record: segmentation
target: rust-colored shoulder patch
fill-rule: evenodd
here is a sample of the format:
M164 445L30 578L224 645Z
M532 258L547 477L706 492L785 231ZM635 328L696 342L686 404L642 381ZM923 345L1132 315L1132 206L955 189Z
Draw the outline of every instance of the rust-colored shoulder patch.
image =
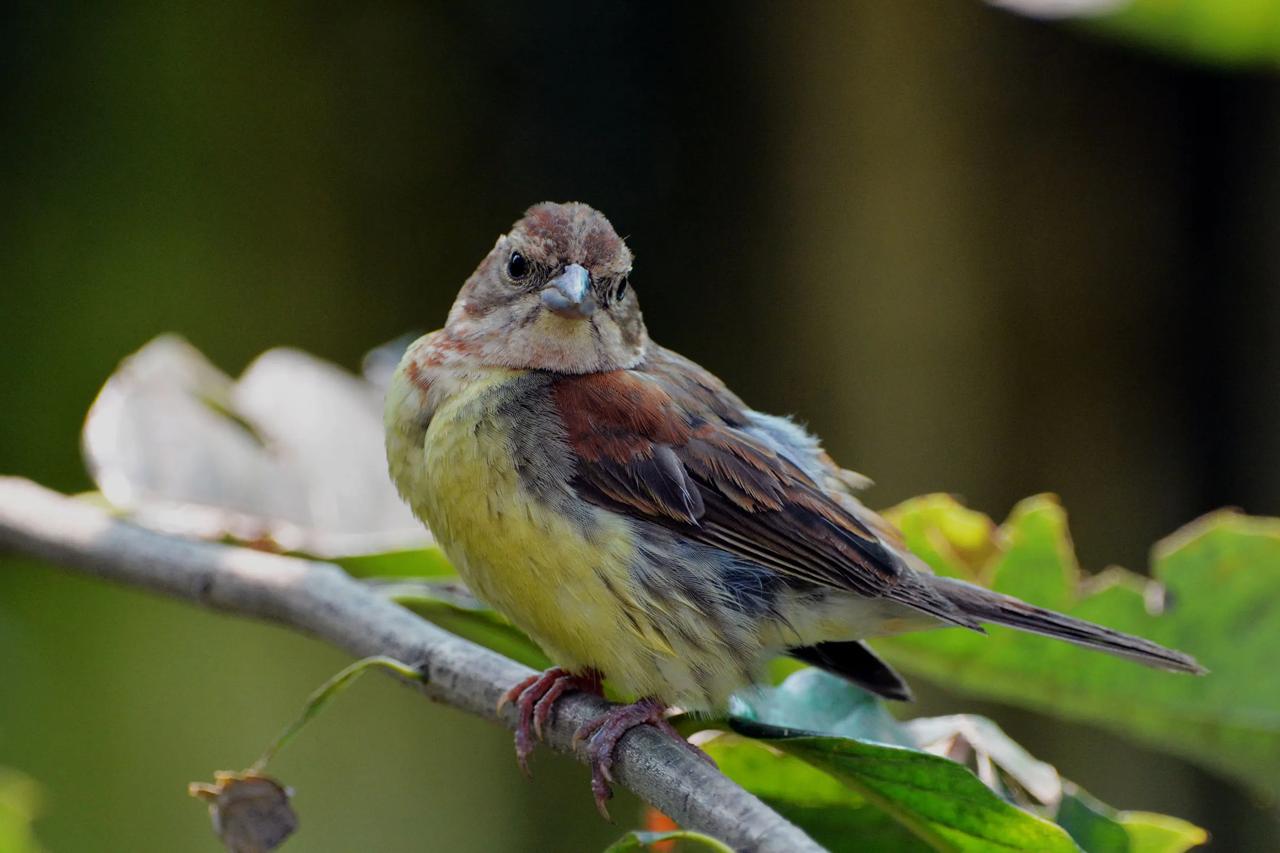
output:
M582 498L630 517L675 528L679 534L785 576L791 583L850 590L867 595L897 595L903 563L863 520L767 442L741 427L750 420L747 409L710 374L680 357L658 350L658 355L635 370L555 378L551 389L575 463L574 484ZM908 603L933 612L946 604L910 599Z
M566 430L569 446L576 459L579 487L586 489L616 509L639 516L664 518L683 524L696 524L704 510L701 494L680 459L676 448L683 446L693 433L687 420L659 384L630 370L559 378L553 387L554 400Z
M675 408L669 395L659 384L629 371L614 372L559 377L553 387L554 398L567 432L571 446L582 458L593 461L606 458L621 461L639 456L652 457L654 443L683 444L692 433L688 423Z

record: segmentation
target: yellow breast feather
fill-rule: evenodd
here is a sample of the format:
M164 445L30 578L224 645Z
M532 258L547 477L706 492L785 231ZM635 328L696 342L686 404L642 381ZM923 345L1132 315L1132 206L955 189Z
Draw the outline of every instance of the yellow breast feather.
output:
M512 424L499 412L505 389L524 372L495 368L468 368L466 377L454 376L451 368L436 368L428 378L413 382L400 370L388 395L388 430L403 447L391 467L402 494L429 527L472 591L531 635L555 660L568 668L597 667L624 683L640 681L649 661L634 652L637 638L646 654L676 654L646 618L636 618L640 609L630 594L629 567L635 551L634 533L624 520L609 512L594 512L589 529L525 490L513 459ZM429 423L422 426L422 411L429 411ZM424 406L424 392L433 405Z

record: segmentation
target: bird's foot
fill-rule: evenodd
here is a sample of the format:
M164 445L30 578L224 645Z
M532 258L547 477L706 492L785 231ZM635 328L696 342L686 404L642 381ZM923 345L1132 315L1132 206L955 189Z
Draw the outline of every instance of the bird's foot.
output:
M592 771L591 786L598 810L605 820L611 820L606 803L612 796L614 754L621 738L632 729L642 725L651 725L714 766L715 762L703 751L686 740L666 719L666 706L654 698L644 698L632 704L616 706L601 716L582 725L573 737L576 744L585 740L588 744L588 754Z
M497 706L499 713L507 703L514 702L519 713L515 736L515 749L518 764L526 777L531 777L528 760L538 740L542 740L544 727L550 718L556 701L568 690L577 690L599 696L603 695L601 674L593 670L583 674L572 674L558 667L553 667L540 674L531 676L518 683L502 695Z

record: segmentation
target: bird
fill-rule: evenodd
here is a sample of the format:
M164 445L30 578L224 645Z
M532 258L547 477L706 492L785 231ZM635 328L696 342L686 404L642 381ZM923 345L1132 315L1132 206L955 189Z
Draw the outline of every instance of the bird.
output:
M634 256L605 216L583 202L534 204L494 245L462 287L443 327L410 345L387 387L384 421L389 474L401 496L431 532L470 589L538 643L556 666L512 686L501 698L518 709L514 749L523 771L560 696L573 690L602 696L605 678L615 693L629 699L583 726L596 805L607 819L615 751L621 738L635 726L653 725L698 753L667 721L668 709L721 713L734 692L763 681L767 663L784 654L825 669L887 699L910 699L907 682L864 643L868 638L950 626L976 631L991 623L1057 638L1165 670L1203 673L1190 655L933 572L905 546L899 531L858 499L866 478L840 467L812 434L792 419L753 410L705 368L650 340L631 279Z

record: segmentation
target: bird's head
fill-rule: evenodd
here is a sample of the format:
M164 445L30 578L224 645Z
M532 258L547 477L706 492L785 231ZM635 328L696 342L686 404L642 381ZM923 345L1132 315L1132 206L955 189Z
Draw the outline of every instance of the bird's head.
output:
M502 235L462 289L450 313L446 331L470 353L488 365L547 370L568 373L588 373L633 367L643 359L648 338L637 301L629 282L633 255L604 216L584 203L545 203L531 207L507 234Z

